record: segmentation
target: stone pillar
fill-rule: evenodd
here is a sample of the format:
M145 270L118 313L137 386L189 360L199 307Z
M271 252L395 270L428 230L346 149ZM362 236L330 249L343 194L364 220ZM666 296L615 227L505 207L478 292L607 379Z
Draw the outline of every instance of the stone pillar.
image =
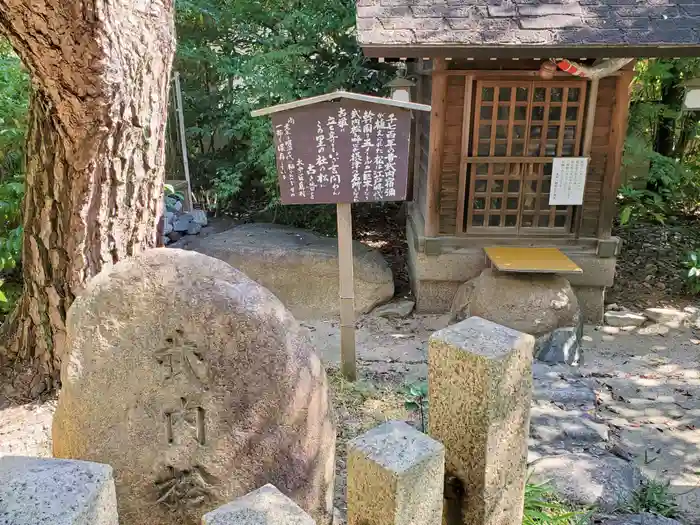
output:
M204 515L201 521L202 525L316 525L316 522L295 503L270 483L260 488L219 508Z
M70 525L118 525L117 509L115 489L111 466L92 462L30 457L7 456L0 458L0 524L23 525L53 524Z
M348 443L348 481L347 485L348 525L441 525L442 516L445 450L442 444L400 421L389 421Z
M429 434L444 444L446 452L446 487L445 516L448 525L513 525L522 523L523 502L532 380L533 337L477 317L472 317L431 335L429 346Z

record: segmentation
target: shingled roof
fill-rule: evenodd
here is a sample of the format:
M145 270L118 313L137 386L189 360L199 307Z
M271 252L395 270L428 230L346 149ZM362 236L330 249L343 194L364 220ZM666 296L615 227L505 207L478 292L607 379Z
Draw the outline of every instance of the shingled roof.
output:
M541 51L547 49L551 55L568 56L565 51L579 53L588 51L587 56L700 56L700 0L400 0L357 0L357 24L360 43L369 56L391 56L384 53L389 48L402 50L401 56L446 56L458 49L489 51L490 56L542 56Z

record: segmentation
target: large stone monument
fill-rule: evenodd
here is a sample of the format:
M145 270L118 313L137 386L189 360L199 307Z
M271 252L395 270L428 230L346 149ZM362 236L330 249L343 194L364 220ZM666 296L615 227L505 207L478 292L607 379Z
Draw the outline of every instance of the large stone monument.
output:
M429 346L429 434L445 446L446 463L445 516L447 525L514 525L522 522L532 380L531 368L534 340L531 336L477 317L473 317L431 335Z
M197 253L171 249L154 249L109 268L94 278L70 309L67 324L68 355L63 359L62 388L53 425L53 450L55 457L84 459L109 464L114 470L121 525L195 525L203 514L271 482L323 525L332 515L335 435L325 372L309 342L300 332L297 322L270 292L224 262Z

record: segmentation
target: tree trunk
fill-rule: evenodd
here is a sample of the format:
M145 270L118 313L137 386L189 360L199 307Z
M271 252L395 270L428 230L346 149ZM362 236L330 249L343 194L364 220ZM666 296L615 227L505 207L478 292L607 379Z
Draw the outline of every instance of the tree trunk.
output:
M695 138L697 134L697 128L700 121L700 116L697 111L688 111L682 117L682 121L680 134L674 152L675 157L681 160L683 160L688 152L688 147Z
M34 92L31 101L27 151L26 193L23 212L24 231L22 261L23 293L16 309L0 331L0 359L31 372L31 395L59 386L61 359L65 352L65 318L70 304L86 283L107 264L114 263L142 249L156 245L157 225L161 214L164 167L164 146L168 91L174 45L173 0L71 0L0 0L0 31L6 35L32 75Z
M655 151L665 156L670 157L674 155L674 151L676 135L676 125L677 117L660 115L656 138ZM680 73L675 68L671 70L671 78L664 80L662 85L661 92L662 97L661 104L666 107L671 111L679 111L681 107L683 98L684 91L682 85L677 84Z

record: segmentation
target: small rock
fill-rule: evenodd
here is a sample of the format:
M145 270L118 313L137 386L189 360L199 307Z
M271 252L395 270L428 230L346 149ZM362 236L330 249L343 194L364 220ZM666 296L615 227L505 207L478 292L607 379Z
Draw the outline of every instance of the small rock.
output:
M602 329L603 333L610 335L616 335L620 333L620 328L619 328L615 326L603 326Z
M559 328L544 336L537 338L535 345L535 356L537 360L550 363L565 363L571 365L578 365L582 364L582 352L580 342L580 331L575 327L567 327L563 328Z
M387 318L404 318L411 314L415 306L415 302L407 300L399 300L401 301L392 302L378 307L374 309L373 313L375 316Z
M633 463L629 463L609 453L598 456L584 453L545 457L533 463L531 481L538 483L548 483L558 495L571 504L586 506L599 506L605 511L612 512L627 502L640 487L642 482L642 475L638 466Z
M187 232L188 235L195 235L199 234L202 229L202 225L196 222L191 222L186 232Z
M661 290L665 290L666 286L663 282L658 282L656 285L657 289Z
M582 337L582 340L588 342L592 342L593 340L593 338L587 335L586 335Z
M606 311L615 311L619 310L619 306L615 303L611 303L606 306Z
M688 314L688 321L692 327L696 328L696 329L700 328L700 310L696 307L688 306L683 309L684 312Z
M208 220L207 215L204 210L196 209L191 212L193 222L198 224L203 227L208 225Z
M173 227L174 231L182 233L187 232L192 222L192 215L188 214L183 214L177 218L174 222Z
M603 522L603 525L682 525L682 523L676 520L648 513L640 513L642 514L625 515Z
M641 335L664 335L669 333L670 329L667 325L655 323L639 328L638 333Z
M166 222L164 226L164 229L163 234L166 235L172 232L173 230L173 224L168 222Z
M680 324L689 318L689 313L672 308L647 308L644 313L648 318L657 323L663 324L674 323Z
M629 312L607 311L605 314L605 320L606 324L613 327L634 326L641 326L646 320L645 316L637 313Z

